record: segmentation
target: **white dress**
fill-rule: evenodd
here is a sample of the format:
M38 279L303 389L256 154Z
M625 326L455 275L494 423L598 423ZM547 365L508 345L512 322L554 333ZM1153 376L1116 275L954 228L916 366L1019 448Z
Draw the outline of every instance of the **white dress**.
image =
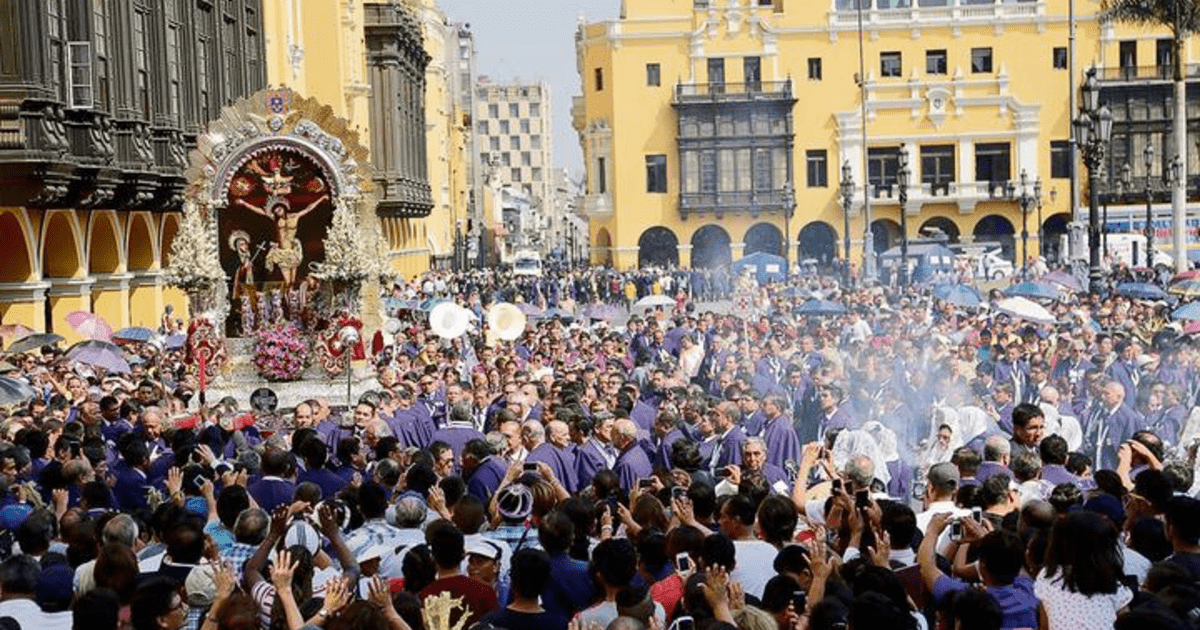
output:
M1119 611L1130 603L1133 593L1126 586L1120 585L1115 593L1107 594L1096 594L1089 596L1067 590L1062 581L1060 573L1051 578L1046 577L1044 569L1038 576L1034 585L1034 592L1044 608L1050 630L1111 630Z

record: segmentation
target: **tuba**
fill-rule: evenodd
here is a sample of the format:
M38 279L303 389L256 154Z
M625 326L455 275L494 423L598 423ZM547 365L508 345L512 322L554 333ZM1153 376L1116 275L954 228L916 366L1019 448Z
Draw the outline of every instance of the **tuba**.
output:
M432 332L442 339L455 339L463 335L469 327L469 315L465 309L453 302L443 302L436 305L429 313L429 325Z
M505 302L496 304L489 308L486 319L489 327L498 338L505 341L512 341L518 339L524 332L526 324L526 315L513 304Z

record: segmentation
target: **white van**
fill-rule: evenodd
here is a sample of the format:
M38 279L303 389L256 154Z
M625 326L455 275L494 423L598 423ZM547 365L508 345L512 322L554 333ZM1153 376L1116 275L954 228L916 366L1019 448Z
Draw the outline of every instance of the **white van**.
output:
M541 277L543 274L543 264L540 256L537 252L531 251L519 251L514 256L512 260L512 273L516 276L528 276Z

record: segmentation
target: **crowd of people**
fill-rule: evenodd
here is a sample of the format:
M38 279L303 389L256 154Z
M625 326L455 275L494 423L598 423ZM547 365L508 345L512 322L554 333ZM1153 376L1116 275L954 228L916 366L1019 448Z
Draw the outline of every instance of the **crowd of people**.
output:
M37 395L6 408L0 421L0 630L355 629L428 630L714 630L1195 628L1200 621L1200 483L1196 474L1200 354L1163 303L1118 297L1069 296L1051 305L1057 324L1032 324L984 306L966 309L934 299L926 288L840 287L832 277L811 277L762 288L749 279L646 270L626 274L595 269L554 272L541 279L517 279L493 272L433 273L396 286L390 295L401 300L452 299L481 315L496 301L525 301L566 311L531 321L515 342L487 334L487 316L461 338L441 339L417 317L373 357L377 384L347 409L316 398L295 405L281 421L255 416L237 399L202 404L196 378L182 360L146 349L130 374L112 374L66 359L58 346L0 357L3 376L33 387ZM583 316L594 302L624 303L659 292L676 302L616 317ZM844 309L799 316L794 308L814 296ZM733 297L720 308L704 306L713 297Z

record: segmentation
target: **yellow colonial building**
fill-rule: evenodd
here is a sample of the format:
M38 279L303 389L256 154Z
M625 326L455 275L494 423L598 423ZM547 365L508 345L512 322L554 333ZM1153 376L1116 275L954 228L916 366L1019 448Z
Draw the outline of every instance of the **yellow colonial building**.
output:
M1023 237L1031 256L1059 257L1060 238L1087 201L1087 189L1071 195L1071 95L1088 67L1098 66L1103 98L1114 110L1114 136L1101 180L1109 183L1102 201L1111 204L1108 226L1114 231L1138 229L1139 192L1150 181L1156 186L1175 153L1169 141L1170 96L1168 31L1132 29L1098 20L1098 1L1076 0L1075 79L1071 79L1068 0L691 0L689 0L623 0L618 20L580 24L576 35L581 94L573 104L573 119L586 159L587 189L580 211L590 220L592 261L627 268L648 264L708 267L760 251L829 263L844 256L848 232L852 262L861 262L868 212L874 252L898 245L903 223L910 238L942 232L951 243L996 246L1020 266ZM902 149L908 159L907 200L901 208L898 181ZM1147 143L1159 149L1147 180L1143 152ZM1195 146L1187 147L1187 173L1200 173ZM851 203L844 207L841 186L846 178L854 184ZM1155 220L1169 231L1168 203ZM1193 126L1198 108L1188 107Z
M449 266L453 255L456 223L465 218L470 190L466 164L469 123L454 102L450 66L458 50L451 47L457 32L433 0L406 0L394 3L357 0L266 0L265 13L268 84L285 86L330 105L335 116L344 118L359 130L361 139L372 155L382 196L381 227L390 247L390 263L393 270L408 279L435 266ZM420 67L407 67L405 61L414 42L423 49L428 62ZM389 76L386 64L402 66L398 76Z

